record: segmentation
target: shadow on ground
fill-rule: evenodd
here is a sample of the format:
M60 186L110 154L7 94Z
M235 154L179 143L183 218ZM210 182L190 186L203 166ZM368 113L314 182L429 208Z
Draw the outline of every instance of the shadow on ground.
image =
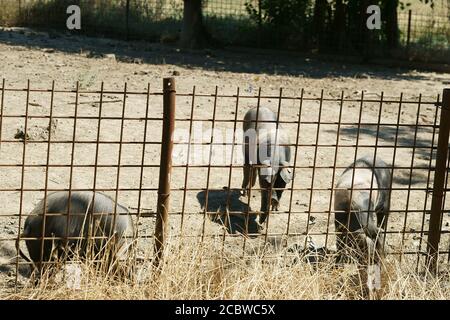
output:
M226 190L221 191L215 190L208 191L208 197L206 200L206 191L202 191L197 194L197 198L203 210L204 209L207 201L207 212L212 213L207 216L214 222L224 226L230 234L246 234L246 212L251 210L248 205L240 200L240 192L237 190L230 191ZM247 228L249 234L258 233L258 225L255 218L257 216L250 214L248 218ZM229 203L229 215L227 215L227 203Z
M4 243L0 243L0 275L2 274L7 275L11 275L15 274L16 268L16 250L14 246L6 242L2 242ZM24 261L19 257L19 262L20 262L18 270L19 274L24 277L30 277L30 270L29 265L21 263Z
M101 58L107 54L114 54L117 60L124 62L134 62L152 64L170 64L188 68L199 68L204 70L276 75L301 76L312 78L339 77L392 79L413 80L426 79L426 76L407 74L405 69L382 67L371 65L369 70L366 65L360 63L361 59L356 57L339 59L332 56L322 59L318 59L301 53L271 50L242 48L212 49L194 51L182 49L175 46L165 45L141 41L128 41L80 36L54 31L39 31L27 28L0 28L0 42L12 46L22 46L32 49L50 49L71 54L85 53L88 58Z
M377 134L377 127L373 125L366 126L362 125L360 128L352 127L341 128L340 135L349 137L352 141L356 141L357 133L359 129L360 139L366 136L374 139L373 145L375 148L375 141L378 136L378 145L388 145L394 147L395 137L397 134L397 147L407 147L412 155L414 145L414 163L412 163L413 170L407 169L397 169L394 178L394 183L404 185L412 185L426 183L429 175L422 170L413 169L419 167L422 169L429 164L430 157L434 160L436 156L436 150L432 151L432 141L433 129L430 127L420 127L420 133L415 134L415 130L411 127L399 127L397 132L396 126L383 126ZM392 166L392 158L390 159L382 159L390 166ZM405 167L411 166L411 163L401 165ZM428 139L422 138L425 132ZM434 146L437 142L437 137L435 137ZM398 162L397 158L395 166L399 166ZM333 131L329 130L328 132L336 133ZM361 153L359 156L363 156Z

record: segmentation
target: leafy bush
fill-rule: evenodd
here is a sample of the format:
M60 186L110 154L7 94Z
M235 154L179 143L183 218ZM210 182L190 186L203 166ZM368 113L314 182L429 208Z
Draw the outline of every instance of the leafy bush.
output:
M29 26L47 28L61 29L66 30L66 22L68 15L66 12L67 7L72 4L79 5L82 13L81 26L81 30L71 31L75 33L82 33L92 35L104 35L122 37L127 36L126 12L125 1L116 0L95 2L90 0L34 0L23 4L20 16L16 7L16 11L14 24L20 26ZM131 1L129 15L129 33L132 38L158 41L163 34L168 33L177 33L180 27L180 22L182 15L182 8L179 3L174 0L158 0L157 2Z
M245 2L246 9L250 16L251 20L258 24L260 23L276 31L280 39L287 39L293 36L304 36L308 31L311 21L313 4L311 0L261 0L260 8L262 12L250 2Z

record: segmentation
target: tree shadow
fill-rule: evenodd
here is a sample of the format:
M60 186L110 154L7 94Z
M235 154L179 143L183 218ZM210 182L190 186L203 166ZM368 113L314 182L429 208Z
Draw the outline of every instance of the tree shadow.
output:
M196 68L218 72L223 71L227 72L295 76L301 76L320 79L326 77L340 77L417 80L422 79L429 79L429 77L418 74L406 74L407 69L393 68L374 65L369 69L356 58L348 57L310 55L305 53L276 50L243 48L230 48L195 50L187 50L176 46L153 42L135 41L127 41L105 38L97 38L72 34L53 30L48 30L44 32L28 28L7 28L0 32L0 43L15 46L22 46L33 49L42 50L51 49L70 54L78 54L83 53L89 58L101 58L108 54L114 54L118 61L133 63L143 63L156 65L169 64L191 69Z
M209 218L214 222L224 226L229 234L254 234L260 232L256 220L256 215L251 213L251 208L245 203L240 200L240 194L239 190L212 190L208 191L207 210ZM205 209L206 201L206 191L202 191L197 194L197 198L200 204L202 209ZM247 212L249 211L247 227L246 229L246 222ZM229 204L229 214L227 214L227 201Z
M433 129L430 127L420 127L417 136L415 137L415 127L399 127L397 132L397 126L388 126L382 125L382 129L377 132L377 126L373 125L361 125L359 130L360 138L369 137L376 138L378 134L378 145L388 145L394 147L395 136L397 135L397 147L409 147L411 154L415 145L413 170L407 169L402 169L396 170L396 174L393 178L394 183L405 185L413 185L427 182L428 175L421 171L414 170L414 167L420 166L422 169L425 165L417 162L425 161L427 166L431 155L433 161L436 156L436 152L431 153ZM357 127L346 127L340 129L340 134L356 140L358 129ZM392 159L382 159L390 166L392 166ZM407 165L402 165L403 168L411 165L410 161ZM428 139L423 137L424 134L428 136ZM398 157L395 164L398 164ZM333 130L327 130L329 133ZM436 145L436 137L434 142ZM373 147L376 147L374 142Z
M397 146L401 147L408 146L415 146L420 149L415 151L424 152L422 149L430 147L431 139L424 139L419 137L420 134L432 134L432 128L428 127L421 127L418 133L414 144L414 139L415 131L414 127L398 127ZM382 127L378 132L378 138L386 142L391 142L394 147L394 140L397 133L397 126L388 126L381 124L380 127ZM377 125L361 125L359 131L361 136L365 135L375 137L377 136ZM341 134L352 136L356 137L358 131L358 127L345 127L340 130Z

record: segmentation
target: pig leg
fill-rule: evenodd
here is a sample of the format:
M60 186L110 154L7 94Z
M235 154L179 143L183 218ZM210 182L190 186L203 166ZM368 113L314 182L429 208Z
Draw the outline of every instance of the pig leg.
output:
M35 263L38 270L42 270L43 265L41 263L41 248L42 240L27 240L26 244L31 260ZM52 250L52 240L44 240L42 259L42 262L46 262L50 261Z
M345 251L347 246L347 242L346 240L348 236L346 230L345 226L343 226L340 222L336 221L335 222L335 229L338 234L336 236L336 251L337 255L336 259L336 263L340 264L345 262Z
M261 210L260 208L261 213L259 219L259 223L262 225L265 221L269 212L270 200L271 199L270 192L270 184L266 182L264 178L262 178L260 174L259 177L259 181L261 189Z
M254 187L256 183L256 179L258 174L258 172L257 168L253 168L251 174L251 187Z
M243 168L243 178L241 194L244 196L248 195L247 194L247 188L249 184L250 180L251 165L245 164Z
M377 212L378 236L377 247L377 248L382 255L384 255L385 234L384 233L387 228L388 212L387 214L388 211L385 212L385 208L379 212Z
M241 194L246 197L248 192L247 192L249 184L251 182L250 187L254 187L256 183L257 172L257 168L252 168L252 166L250 165L245 165L243 169L244 175L242 186L242 192Z

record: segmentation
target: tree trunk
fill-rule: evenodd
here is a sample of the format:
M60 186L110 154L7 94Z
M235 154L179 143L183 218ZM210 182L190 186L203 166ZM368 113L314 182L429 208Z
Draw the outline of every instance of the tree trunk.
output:
M447 0L447 13L449 21L450 21L450 0Z
M346 25L345 8L345 7L343 3L343 0L336 0L336 7L335 11L334 22L333 22L336 38L336 44L339 51L341 51L343 48L345 40L344 41Z
M359 48L362 53L364 61L368 61L371 53L372 41L372 32L367 27L367 20L368 16L367 12L367 8L372 4L372 0L360 0L360 5L359 10L360 20L359 24L360 32L359 43L360 41Z
M398 17L397 12L398 0L385 0L385 4L386 20L386 35L388 48L393 49L398 47L399 43Z
M316 0L315 2L313 20L313 29L314 37L317 42L319 48L322 46L323 42L323 38L325 31L326 20L327 8L327 0Z
M182 47L194 49L195 48L200 48L206 45L207 41L207 37L205 29L204 30L202 11L202 0L184 0L183 22L180 40L180 44Z

